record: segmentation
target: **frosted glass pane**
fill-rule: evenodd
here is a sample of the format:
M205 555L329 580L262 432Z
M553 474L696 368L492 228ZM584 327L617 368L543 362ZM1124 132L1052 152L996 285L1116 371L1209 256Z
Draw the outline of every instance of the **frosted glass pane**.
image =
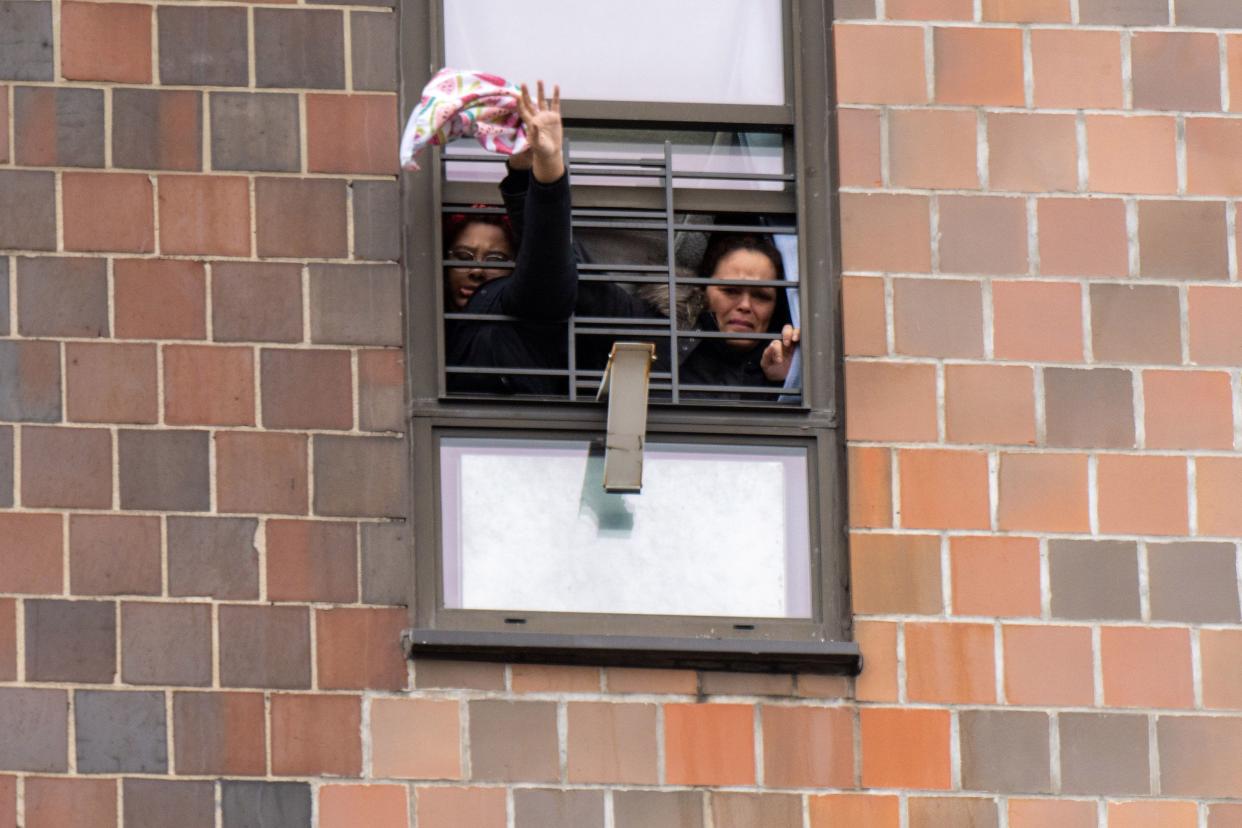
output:
M805 448L648 444L645 456L642 494L606 494L602 487L602 454L591 455L586 441L446 438L440 443L444 548L444 606L465 609L799 618L810 617L811 597Z
M583 2L579 0L527 0L516 6L507 0L445 0L445 50L447 66L495 73L515 82L543 79L560 83L564 96L574 99L739 104L784 104L785 96L781 0L627 0L623 3Z

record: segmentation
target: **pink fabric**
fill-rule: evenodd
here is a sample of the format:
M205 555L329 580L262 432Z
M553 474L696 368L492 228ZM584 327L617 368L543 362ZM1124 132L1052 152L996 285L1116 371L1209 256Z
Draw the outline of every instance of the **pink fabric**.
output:
M446 67L438 72L425 87L419 104L409 118L401 141L400 158L402 169L419 170L415 157L428 144L442 146L458 138L473 137L487 150L507 155L521 151L526 145L526 136L518 111L519 88L496 75Z

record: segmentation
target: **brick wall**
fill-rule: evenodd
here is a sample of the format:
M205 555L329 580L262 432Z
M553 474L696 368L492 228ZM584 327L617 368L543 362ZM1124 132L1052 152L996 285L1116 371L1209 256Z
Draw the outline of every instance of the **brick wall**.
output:
M1242 534L1242 287L1238 286L1237 198L1241 197L1242 7L1231 0L837 0L852 595L866 668L860 679L401 661L407 555L399 258L395 14L385 6L0 2L0 828L66 826L400 826L404 828L776 828L1090 825L1232 828L1241 824L1242 746L1242 650L1237 537Z

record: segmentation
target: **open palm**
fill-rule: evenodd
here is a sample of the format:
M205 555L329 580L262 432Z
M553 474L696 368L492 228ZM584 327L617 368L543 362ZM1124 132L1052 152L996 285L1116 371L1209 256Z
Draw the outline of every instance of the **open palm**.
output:
M527 139L534 157L534 174L537 179L544 182L556 180L565 172L562 158L563 130L560 109L560 97L559 86L554 86L551 101L546 97L543 82L539 81L537 85L537 95L533 99L527 84L522 84L518 107L526 132Z

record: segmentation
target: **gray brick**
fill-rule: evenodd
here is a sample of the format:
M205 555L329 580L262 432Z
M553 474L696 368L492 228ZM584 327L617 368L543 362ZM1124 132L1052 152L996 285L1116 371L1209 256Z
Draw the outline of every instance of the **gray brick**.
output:
M514 702L498 700L477 700L469 702L470 736L473 747L473 775L476 780L552 782L559 777L556 738L556 708L552 702Z
M396 182L380 181L357 181L352 184L354 208L354 248L356 258L383 261L397 261L401 255L401 235L399 189Z
M1051 609L1053 617L1063 619L1125 619L1138 620L1140 616L1137 548L1133 542L1106 541L1051 540L1049 550L1049 560L1052 596Z
M1165 0L1080 0L1080 20L1084 24L1123 25L1166 25L1169 21L1169 3Z
M0 426L0 508L7 508L13 505L14 476L13 451L13 429L9 426Z
M61 681L111 683L115 677L116 634L115 603L103 601L38 600L27 600L25 605L26 679L32 681Z
M1242 6L1234 0L1176 0L1176 22L1178 26L1210 28L1242 28Z
M164 694L160 692L94 691L76 691L75 696L75 725L77 768L81 773L166 773L168 769Z
M50 2L6 2L0 2L0 79L50 81L54 79L52 10Z
M397 91L397 48L396 39L397 27L394 14L381 12L362 12L356 11L351 13L352 70L353 88L362 90Z
M138 169L162 169L196 171L202 169L202 93L189 90L127 89L118 87L113 90L112 144L114 166Z
M205 511L210 507L209 474L209 436L205 431L148 431L120 430L118 437L119 471L121 507L125 509L188 511Z
M213 265L212 292L213 338L218 341L260 342L300 342L303 334L301 267L296 264L245 262L220 263Z
M262 687L284 689L309 688L311 677L309 619L307 607L291 606L222 606L219 612L220 684L229 687Z
M319 343L379 345L401 345L403 340L401 311L402 303L401 269L395 265L315 265L310 268L311 341Z
M0 396L0 420L46 422L58 422L61 416L60 379L60 348L55 342L0 340L0 387L5 390Z
M30 171L0 170L0 249L17 250L55 250L56 241L55 174L49 171Z
M44 257L40 258L18 258L17 263L17 287L19 330L23 336L90 337L105 337L109 334L106 262L102 259L77 257L69 258Z
M172 781L153 779L125 779L123 783L124 801L123 812L125 828L165 828L174 824L180 828L215 828L215 801L214 784L209 781Z
M323 515L386 517L406 517L407 508L408 474L405 440L382 437L353 437L318 435L314 439L315 513Z
M17 163L32 166L61 166L102 167L104 163L104 106L103 91L95 89L38 87L17 87L14 91L14 156Z
M363 524L361 533L362 555L362 585L363 601L370 604L407 605L412 588L411 550L408 525L404 522Z
M1237 623L1239 619L1239 598L1237 588L1237 563L1234 545L1226 543L1185 543L1149 544L1147 549L1150 590L1151 616L1153 620L1199 623Z
M258 520L245 518L193 517L169 516L167 524L169 594L176 596L205 596L220 599L254 599L259 597L258 553L254 541Z
M8 771L65 772L68 768L68 696L64 691L56 690L16 688L0 688L0 760L0 766Z
M849 19L855 19L876 18L875 0L835 0L832 6L834 18L838 20Z
M223 781L222 786L222 800L223 828L311 828L311 794L309 785L305 783L281 782L243 782Z
M595 791L522 789L514 792L515 828L604 828L604 796L602 791Z
M211 125L212 167L217 170L274 171L291 172L301 170L298 103L297 95L287 94L218 92L211 94Z
M122 607L122 680L128 684L192 685L201 686L210 685L212 677L211 613L209 604L124 603Z
M1058 717L1061 750L1062 792L1068 794L1108 795L1113 794L1149 794L1150 788L1147 717L1138 715L1074 713L1063 713Z
M616 828L700 828L703 824L703 795L697 791L615 791L613 795L614 801L614 819Z
M243 8L204 8L166 5L158 7L158 18L161 82L165 84L190 85L246 86L248 82L247 10Z
M256 68L256 82L259 87L344 88L344 73L343 18L341 11L256 9L254 13Z
M960 715L962 754L962 789L994 792L1052 793L1050 770L1049 717L1043 712L963 711Z
M10 317L9 258L0 256L0 336L7 336L10 332Z

